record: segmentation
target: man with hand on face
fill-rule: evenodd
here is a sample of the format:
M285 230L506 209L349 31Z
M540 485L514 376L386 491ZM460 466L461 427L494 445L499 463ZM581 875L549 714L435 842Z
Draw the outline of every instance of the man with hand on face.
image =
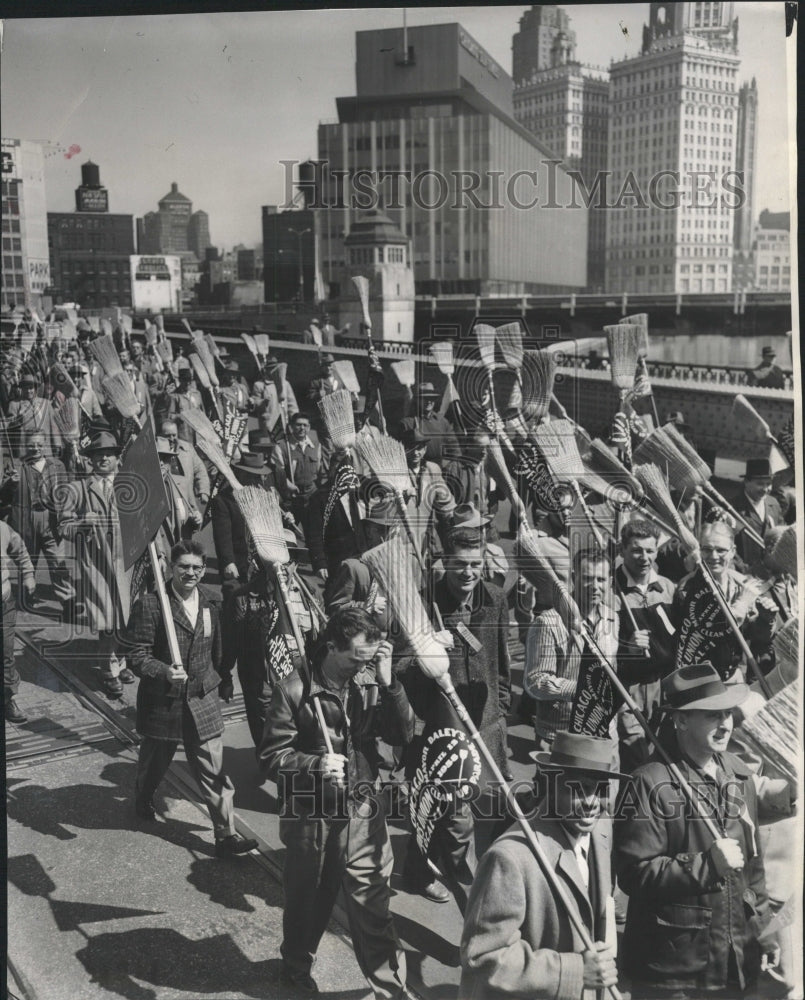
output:
M747 995L761 967L774 967L779 959L779 947L762 935L770 917L763 862L758 849L758 828L755 786L748 768L726 750L733 730L733 711L750 693L744 683L725 684L709 662L680 667L663 681L663 708L672 715L673 733L666 749L719 831L716 839L702 820L698 809L687 802L667 764L654 760L635 770L634 785L624 788L616 808L615 841L618 884L629 897L622 952L624 971L633 977L632 997L678 1000L706 997L740 998Z
M621 530L620 549L622 562L615 572L617 588L622 604L620 616L620 641L618 651L618 673L646 718L650 719L659 702L661 678L674 670L676 648L673 602L676 588L672 582L658 574L655 567L659 537L658 529L648 521L635 519L626 523ZM622 769L628 772L648 759L649 747L642 728L629 710L623 705L618 716Z
M233 802L235 789L223 770L223 722L218 694L219 686L231 688L231 679L220 677L221 645L218 611L198 588L207 566L204 549L195 540L176 543L170 554L171 577L167 589L181 660L173 662L161 605L155 594L145 594L134 606L124 639L134 671L141 679L138 691L136 729L142 737L138 758L134 811L140 819L153 822L156 818L153 796L168 769L181 741L189 764L197 781L214 827L216 857L224 858L254 850L258 842L240 838L235 832Z
M408 743L412 735L413 718L404 689L391 671L391 645L383 640L371 617L363 609L349 608L336 612L327 624L318 653L312 659L309 677L295 671L274 687L258 758L265 773L277 781L281 799L280 836L287 849L283 873L285 897L282 950L282 984L300 995L314 995L319 991L311 972L319 945L339 891L342 887L357 961L378 1000L401 1000L407 995L405 955L397 939L389 911L390 883L393 861L382 797L377 794L377 736L389 742Z
M495 841L480 862L470 894L461 942L461 979L459 1000L493 1000L505 997L526 997L537 1000L592 1000L598 990L617 984L615 927L610 870L611 821L602 814L610 780L625 777L612 770L613 746L609 740L561 731L556 734L552 751L532 753L539 766L534 807L526 813L538 842L577 917L595 943L595 950L585 951L564 904L547 879L520 826L514 826Z

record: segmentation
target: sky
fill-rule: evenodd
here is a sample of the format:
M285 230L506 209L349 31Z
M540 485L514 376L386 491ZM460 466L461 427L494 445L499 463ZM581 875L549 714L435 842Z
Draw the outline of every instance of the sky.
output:
M337 120L335 98L355 93L355 31L402 25L400 8L43 19L11 19L4 22L0 75L3 136L45 142L47 203L50 211L72 211L82 163L90 158L101 167L101 183L109 189L110 211L140 216L154 209L175 180L196 208L209 212L212 243L227 250L237 243L256 245L261 239L261 206L285 201L285 173L280 161L316 158L317 123ZM785 37L783 3L737 3L742 80L757 79L759 94L758 195L754 208L789 209ZM567 4L577 38L577 58L600 66L639 53L649 4ZM510 74L512 37L526 6L454 7L409 8L408 25L458 21Z

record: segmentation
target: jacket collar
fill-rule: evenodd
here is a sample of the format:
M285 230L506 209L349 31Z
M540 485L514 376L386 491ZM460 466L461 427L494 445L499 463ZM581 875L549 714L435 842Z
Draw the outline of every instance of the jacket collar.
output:
M198 615L194 627L190 622L184 610L183 604L175 593L170 581L166 586L170 602L175 624L179 625L187 631L194 634L203 626L203 609L209 607L209 604L200 588L196 588L199 598Z

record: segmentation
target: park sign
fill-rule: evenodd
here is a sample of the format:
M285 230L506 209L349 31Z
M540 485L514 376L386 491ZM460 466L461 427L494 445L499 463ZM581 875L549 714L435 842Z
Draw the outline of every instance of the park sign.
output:
M130 568L143 553L156 535L162 523L171 511L162 475L152 421L147 419L145 425L126 447L114 485L120 528L124 567Z

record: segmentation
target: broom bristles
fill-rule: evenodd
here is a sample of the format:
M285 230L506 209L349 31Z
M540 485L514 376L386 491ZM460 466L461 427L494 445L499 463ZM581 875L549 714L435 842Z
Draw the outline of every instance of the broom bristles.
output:
M219 349L212 335L208 334L204 334L204 341L210 353L214 358L218 358L220 355Z
M685 458L671 440L663 427L651 432L634 451L634 461L638 463L653 464L667 474L669 481L674 483L677 490L692 489L702 484L702 479L695 468Z
M111 335L103 335L89 342L88 347L90 352L101 367L105 375L109 376L118 374L123 371L122 365Z
M629 316L622 319L621 323L631 325L639 332L636 335L636 343L638 356L644 358L647 356L649 344L648 337L649 332L648 321L648 314L644 313Z
M627 390L633 388L635 379L638 349L638 342L634 327L626 323L603 327L607 337L612 384L619 390Z
M554 477L558 479L582 477L585 472L576 440L574 423L569 420L560 419L539 425L534 431L534 437Z
M113 328L111 322L106 318L100 318L100 330L103 335L107 335L111 337L113 334Z
M392 362L390 366L400 384L407 388L411 388L415 383L416 379L415 374L415 362L411 360Z
M364 276L357 275L351 278L358 294L362 309L364 325L370 330L372 325L369 310L369 280Z
M220 436L212 423L207 416L201 409L196 408L192 408L187 410L181 411L178 415L179 419L183 420L195 433L199 439L204 439L216 444L220 442Z
M502 356L506 365L513 370L519 370L522 365L524 352L522 335L519 322L514 322L498 327L495 332Z
M155 346L158 341L158 331L155 325L147 324L145 330L145 340L148 345Z
M741 728L761 757L768 760L794 785L798 780L800 759L799 728L799 693L800 683L798 677L774 695L754 714L743 721Z
M688 527L684 524L678 511L674 505L661 471L656 465L650 463L634 465L633 470L635 476L643 488L646 498L660 516L665 523L674 528L684 547L687 551L692 553L698 551L698 541Z
M772 550L772 558L774 562L783 571L796 579L798 568L798 559L796 529L794 525L788 525L779 537Z
M209 384L214 387L218 387L219 383L215 369L215 363L214 359L204 339L196 340L194 345L196 353L200 359L207 373Z
M369 467L380 482L391 487L400 495L404 486L410 482L405 450L401 442L386 435L378 437L362 437L357 442L357 450L360 457Z
M775 656L775 665L780 668L780 673L783 677L795 675L799 672L799 639L798 618L795 616L786 621L775 634L772 640L772 646Z
M258 352L266 358L270 355L270 343L269 336L264 333L254 335L254 338Z
M281 512L275 493L260 486L243 486L233 494L243 516L259 557L268 563L283 564L288 562L290 557L284 535L284 529Z
M543 601L549 596L551 605L558 613L569 630L580 631L582 619L578 606L567 587L558 577L549 559L530 529L525 525L521 525L517 535L517 546L526 559L519 558L517 567L518 571L536 587ZM551 595L545 595L544 590L546 583L551 591Z
M601 439L592 439L590 447L590 462L597 465L600 470L607 476L610 487L618 493L618 503L628 502L637 503L644 497L643 486L618 458L612 450Z
M253 337L246 333L241 333L240 337L250 352L257 358L258 353L257 346Z
M702 482L709 480L711 472L706 463L690 443L676 428L673 424L667 424L661 429L666 437L688 463Z
M744 427L753 434L766 439L771 436L770 427L757 411L742 394L737 394L734 399L731 411L731 419L740 427Z
M199 355L195 353L189 355L189 360L195 375L201 386L207 389L211 389L212 385L207 369Z
M436 680L449 669L449 659L445 647L437 640L433 626L427 614L419 592L420 577L411 547L403 536L398 535L362 554L361 559L369 568L381 590L385 593L392 612L415 654L425 675Z
M69 397L64 400L62 404L54 413L57 425L62 434L66 438L76 438L80 435L81 423L81 408L78 399L74 397Z
M333 369L340 380L344 385L347 391L351 393L360 393L360 384L356 375L352 362L348 360L339 360L333 365Z
M477 324L475 330L481 361L484 367L491 371L494 369L495 359L495 349L496 331L492 326L485 324Z
M554 352L538 350L540 351L525 351L523 355L523 364L522 389L523 401L522 410L524 417L528 420L542 419L548 414L553 390L557 361Z
M339 390L325 396L319 401L318 405L333 444L337 448L353 448L356 438L355 424L351 393L345 390Z
M444 376L453 376L455 369L453 346L451 342L438 342L430 345L429 351L434 362Z
M133 391L129 377L124 371L119 373L105 376L101 381L103 393L114 408L124 417L133 417L139 415L140 405Z
M231 468L230 461L226 456L218 440L199 435L197 435L196 445L209 460L225 478L236 492L243 488ZM188 410L179 415L184 418Z

